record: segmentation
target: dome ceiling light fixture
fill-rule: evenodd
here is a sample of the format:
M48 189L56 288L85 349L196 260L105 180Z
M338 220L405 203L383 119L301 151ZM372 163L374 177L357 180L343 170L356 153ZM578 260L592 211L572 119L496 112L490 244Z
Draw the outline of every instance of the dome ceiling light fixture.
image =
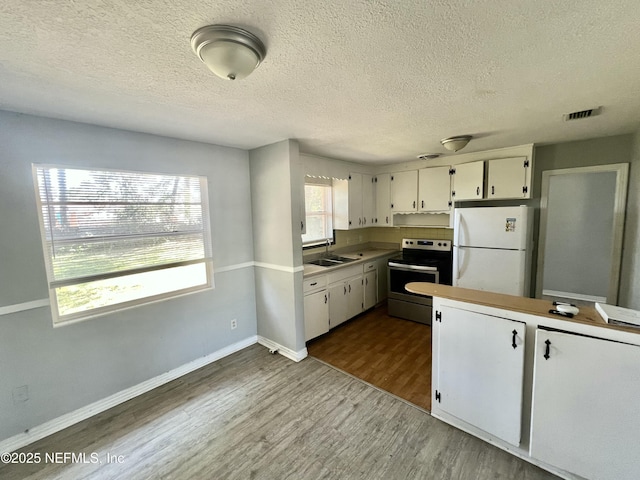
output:
M250 32L241 28L229 25L209 25L196 30L191 37L191 45L193 50L205 65L218 77L228 80L239 80L245 78L255 70L266 56L266 47L260 39Z
M472 136L468 135L464 135L460 136L455 136L446 138L441 140L441 144L448 150L455 152L459 151L467 145L472 138Z

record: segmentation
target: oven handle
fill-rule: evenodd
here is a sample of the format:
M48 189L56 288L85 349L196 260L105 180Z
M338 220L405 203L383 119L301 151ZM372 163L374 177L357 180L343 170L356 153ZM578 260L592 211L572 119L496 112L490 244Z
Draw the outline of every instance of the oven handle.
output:
M427 266L409 265L392 262L388 262L388 266L395 270L414 271L425 271L436 272L438 271L437 267Z

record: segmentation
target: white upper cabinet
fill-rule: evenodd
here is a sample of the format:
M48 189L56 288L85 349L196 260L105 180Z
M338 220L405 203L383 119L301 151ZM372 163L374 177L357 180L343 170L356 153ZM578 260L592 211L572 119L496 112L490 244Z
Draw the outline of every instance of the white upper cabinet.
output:
M423 212L449 212L451 208L451 178L449 165L448 166L432 167L419 170L419 183L418 190L419 194L418 203L418 211Z
M491 160L487 161L488 176L487 191L487 199L493 199L522 198L531 198L531 170L529 160L525 157L510 158Z
M362 174L362 227L368 227L375 226L376 213L375 184L373 175L366 174Z
M333 182L333 199L334 221L334 228L338 230L347 230L361 228L363 227L362 207L362 174L350 174L348 180L336 179Z
M457 165L453 168L454 172L452 183L452 199L455 201L483 199L484 169L484 161L478 161Z
M393 213L417 212L418 184L418 170L408 171L398 172L391 174L391 209Z
M375 179L376 217L374 223L377 226L393 226L391 207L391 174L387 173L383 174L378 174Z

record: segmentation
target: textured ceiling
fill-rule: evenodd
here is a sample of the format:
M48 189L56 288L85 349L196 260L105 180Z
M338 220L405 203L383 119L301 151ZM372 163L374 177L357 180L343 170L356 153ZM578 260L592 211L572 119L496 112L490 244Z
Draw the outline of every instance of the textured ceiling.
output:
M3 0L0 4L0 109L9 110L249 149L289 138L299 139L302 151L360 162L389 163L409 160L424 152L445 152L438 140L451 135L471 134L476 137L463 152L468 152L531 143L551 143L632 132L640 129L640 5L637 0L492 1L426 0L379 1L191 0ZM223 81L212 75L191 51L189 40L193 30L211 23L227 23L245 27L262 38L268 49L265 61L250 77L238 82ZM561 114L602 105L601 116L566 123Z

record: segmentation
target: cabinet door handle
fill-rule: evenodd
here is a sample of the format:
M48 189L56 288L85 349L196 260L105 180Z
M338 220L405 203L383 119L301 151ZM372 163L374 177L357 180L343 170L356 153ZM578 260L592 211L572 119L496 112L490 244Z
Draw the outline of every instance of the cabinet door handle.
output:
M389 221L389 217L387 215L385 218L385 221L388 225Z
M416 201L413 201L413 208L416 208Z
M368 285L368 278L366 278L365 281L365 285Z
M547 339L545 342L546 345L544 357L546 361L547 360L550 358L550 347L551 343L550 340Z
M366 224L366 216L363 220L363 224L367 225Z
M317 285L317 282L313 282L315 283L311 283L310 286L314 286Z
M424 200L422 200L421 203L421 208L424 208Z
M347 288L345 285L344 287L344 292L345 296L347 292Z
M324 303L326 304L328 301L327 294L324 295L325 301Z
M513 334L512 341L512 346L515 350L517 348L516 339L517 334L517 330L514 329L512 333Z
M496 194L495 193L495 186L492 185L491 190L492 188L492 195Z
M480 187L478 186L476 191L476 195L479 196L480 194Z
M363 224L362 223L362 219L360 217L359 219L359 225Z
M304 228L304 222L301 221L300 224L301 222L301 229L303 232Z

